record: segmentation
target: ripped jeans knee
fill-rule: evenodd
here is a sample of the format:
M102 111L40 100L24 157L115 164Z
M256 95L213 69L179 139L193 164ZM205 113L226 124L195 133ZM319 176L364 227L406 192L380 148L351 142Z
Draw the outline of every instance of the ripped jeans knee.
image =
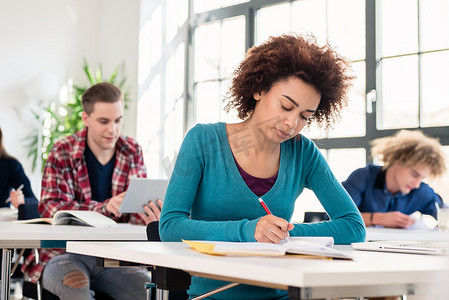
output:
M94 293L90 288L90 277L89 279L90 270L83 261L79 260L77 256L66 253L53 257L45 267L41 279L42 287L56 295L63 300L68 299L73 300L84 299L94 299Z
M79 270L74 270L65 274L63 278L62 279L62 284L71 288L76 289L82 289L86 288L89 284L89 279L85 273Z

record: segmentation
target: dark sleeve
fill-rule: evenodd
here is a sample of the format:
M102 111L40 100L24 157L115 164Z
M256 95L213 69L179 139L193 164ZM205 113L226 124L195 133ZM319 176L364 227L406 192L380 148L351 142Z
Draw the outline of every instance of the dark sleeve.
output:
M20 162L17 162L16 166L14 169L14 173L12 177L11 175L12 180L10 184L10 187L16 189L22 184L24 185L22 189L23 195L24 193L25 203L37 203L38 201L35 196L32 190L29 179L28 179Z
M350 174L346 181L342 182L343 187L345 188L351 197L358 208L359 208L363 200L367 187L367 173L365 168L361 168L356 170Z

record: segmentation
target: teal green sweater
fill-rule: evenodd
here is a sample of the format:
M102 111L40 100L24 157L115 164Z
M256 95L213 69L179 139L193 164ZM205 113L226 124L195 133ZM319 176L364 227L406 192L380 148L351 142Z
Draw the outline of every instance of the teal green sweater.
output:
M246 242L253 242L256 225L259 219L266 214L257 197L248 187L239 173L230 148L224 122L215 124L199 124L190 130L183 141L165 197L160 222L160 234L162 241L207 240ZM333 236L336 244L346 244L365 241L365 227L360 214L351 198L332 173L326 161L312 141L302 136L297 139L291 139L281 144L280 164L277 179L274 186L262 197L274 215L290 221L298 197L305 187L313 190L332 220L313 224L295 224L290 236ZM212 299L283 299L287 297L286 291L244 285L240 285L215 295ZM199 295L225 284L220 281L193 277L189 292L190 297ZM275 276L273 273L266 276Z

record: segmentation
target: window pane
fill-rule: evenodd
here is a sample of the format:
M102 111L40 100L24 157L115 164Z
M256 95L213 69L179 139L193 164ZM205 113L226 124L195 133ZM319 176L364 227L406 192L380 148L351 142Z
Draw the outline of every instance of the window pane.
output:
M151 66L155 66L161 58L162 52L162 46L163 42L162 35L162 27L163 29L162 20L162 8L160 5L154 12L151 18L150 34L151 40L150 54L151 60Z
M382 88L381 111L381 129L390 128L413 127L418 127L418 107L419 103L418 99L418 55L414 55L404 57L385 59L381 62L382 81L381 79Z
M422 55L421 65L422 75L422 84L421 88L422 98L422 126L434 126L449 125L449 82L447 72L449 69L449 51L442 52L438 52L425 54Z
M237 116L237 112L235 108L233 109L228 113L225 112L224 108L228 102L227 101L223 101L226 93L228 92L231 82L231 80L223 80L221 86L220 101L219 106L220 104L220 122L233 123L241 122L241 121Z
M449 1L445 0L421 0L420 3L421 10L420 14L421 30L420 42L422 51L434 50L438 49L449 48Z
M180 27L187 21L188 11L188 1L168 0L166 2L166 11L165 23L166 27L166 43L170 43L174 37L178 34Z
M194 78L195 82L213 79L218 79L219 69L220 45L220 22L215 22L196 27L194 42Z
M193 3L193 8L195 13L199 13L224 7L230 6L250 1L248 0L194 0ZM181 0L181 2L185 1L186 2L185 0Z
M175 110L176 103L179 99L183 97L184 91L184 75L185 71L184 66L184 43L180 43L175 52L166 62L165 81L164 83L165 87L165 98L163 102L165 109L165 114L167 115Z
M323 45L327 42L326 19L326 0L305 0L303 1L297 1L293 2L291 9L292 17L292 26L291 28L293 32L300 33L312 33L316 37L319 44Z
M176 73L176 67L175 62L176 58L175 56L171 56L169 60L168 60L166 64L165 81L165 97L164 101L161 101L165 107L165 115L169 114L173 110L175 105L176 99L175 92L176 94L176 88L174 88L177 84L175 75Z
M249 0L221 0L221 3L222 7L226 7L242 3L249 2ZM210 0L206 0L204 1L208 1Z
M160 175L165 176L160 168L159 160L160 158L160 132L161 116L163 116L163 112L161 108L161 76L157 74L150 84L150 86L139 99L137 107L137 139L142 146L143 150L144 159L147 169L152 169L149 173L149 177L154 178L161 178ZM147 116L151 114L151 119Z
M382 0L380 3L380 34L381 54L383 57L388 56L409 53L416 53L418 44L417 40L418 20L417 8L418 8L417 0Z
M345 108L342 113L342 118L339 123L335 124L335 128L329 131L329 137L341 137L360 136L364 136L366 132L365 94L365 82L366 84L365 62L358 62L352 64L353 69L356 77L353 83L353 86L350 90L348 96L349 102L348 107Z
M328 39L331 45L335 47L339 52L341 54L351 60L360 60L365 59L365 5L364 1L356 0L334 0L332 1L328 1Z
M220 0L194 0L193 3L193 7L194 13L199 13L220 8Z
M221 43L222 47L222 51L220 74L221 78L227 78L231 77L233 72L244 57L245 53L245 17L243 16L227 19L223 21L222 30L222 39Z
M259 44L266 40L270 36L277 36L283 33L289 33L290 7L290 3L285 3L283 4L270 6L259 9L257 13L256 20L256 44Z
M340 182L344 181L353 171L366 165L366 153L365 149L361 148L357 148L353 149L338 149L328 150L328 161L333 173Z
M175 77L176 82L175 87L175 94L176 98L180 98L184 93L185 71L185 45L184 43L180 43L177 48L176 51L175 72L176 72ZM170 82L168 80L166 84Z
M198 83L196 86L195 104L196 110L196 123L214 123L219 121L221 108L220 102L220 86L218 82L212 82Z

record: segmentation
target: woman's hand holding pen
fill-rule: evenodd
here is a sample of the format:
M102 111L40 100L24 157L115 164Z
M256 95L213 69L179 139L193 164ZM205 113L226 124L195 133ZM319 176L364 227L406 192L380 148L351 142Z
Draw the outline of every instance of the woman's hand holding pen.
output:
M288 223L285 219L280 218L270 214L260 218L256 226L254 238L259 242L273 243L278 244L282 240L289 236L289 231L295 227L292 223Z
M14 207L17 208L18 208L18 206L25 203L25 199L22 191L23 185L21 185L17 190L13 189L10 192L9 198L8 198L7 202L11 202Z

